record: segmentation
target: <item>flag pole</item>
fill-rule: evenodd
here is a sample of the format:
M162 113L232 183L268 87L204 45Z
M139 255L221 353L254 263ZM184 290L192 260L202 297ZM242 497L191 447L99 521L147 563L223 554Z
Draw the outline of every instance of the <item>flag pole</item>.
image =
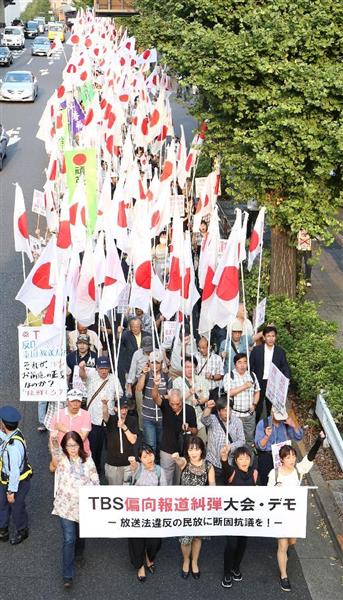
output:
M152 290L150 290L151 294L150 295L150 307L152 323L151 331L152 335L152 340L153 352L155 356L155 340L154 323L154 319L152 294ZM158 422L158 407L156 403L155 406L155 421ZM155 359L153 363L154 379L156 379L156 364Z
M25 261L24 253L25 252L21 251L22 262L23 276L24 281L26 280L26 276ZM26 305L25 304L26 315L26 319L27 325L29 325L28 320L28 309Z
M261 244L261 249L260 253L259 262L258 282L257 288L256 307L255 316L257 313L257 308L259 303L260 293L261 276L262 266L263 243L263 238ZM256 318L255 317L255 322L254 331L255 335L257 332L256 322Z
M232 321L230 321L228 325L229 333L229 365L228 374L227 397L227 407L226 430L226 445L228 445L229 426L230 406L230 402L231 380L231 368L232 346Z
M105 332L105 337L107 345L109 358L112 372L113 374L115 385L117 400L118 415L118 419L120 419L121 415L120 411L121 409L120 405L119 386L117 371L114 370L114 366L111 353L110 351L110 347L107 329L104 315L100 315L98 312L99 318L99 324L102 319L102 324L104 328ZM119 429L120 449L120 453L123 454L123 442L122 431L120 427Z

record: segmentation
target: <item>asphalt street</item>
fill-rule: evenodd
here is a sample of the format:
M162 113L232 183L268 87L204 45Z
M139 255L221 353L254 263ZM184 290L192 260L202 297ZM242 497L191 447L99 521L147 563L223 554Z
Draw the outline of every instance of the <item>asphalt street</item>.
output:
M14 252L12 219L14 196L14 182L19 182L23 189L27 208L31 207L33 188L42 190L47 159L43 143L35 138L39 119L53 90L59 83L64 63L63 55L51 61L43 57L31 57L29 43L26 50L15 59L12 69L31 69L38 79L39 95L35 104L0 104L1 121L10 132L11 142L0 178L1 217L0 224L1 295L0 300L1 338L0 403L17 405L24 415L22 427L28 441L30 459L35 471L28 501L30 517L30 538L16 548L4 543L0 548L0 598L11 600L22 598L29 600L58 600L66 596L73 599L104 600L115 597L145 600L161 598L171 600L177 597L201 600L230 597L235 600L277 600L285 597L279 586L276 559L276 541L267 539L251 539L242 566L244 579L228 590L221 588L223 546L223 538L205 540L200 561L201 577L198 582L190 578L184 582L180 576L181 560L178 542L174 538L164 541L156 563L156 574L142 584L137 581L129 560L126 540L88 540L86 551L86 565L77 574L72 591L63 591L61 568L61 535L57 518L51 515L53 496L53 477L48 470L47 434L37 432L36 406L27 403L19 406L17 326L25 317L23 306L14 300L23 279L21 257ZM298 551L290 551L289 575L294 590L288 597L306 600L333 600L340 595L339 580L342 572L316 506L311 500L309 509L308 540L300 541ZM188 140L194 124L182 106L177 105L176 119L185 123ZM30 217L30 231L34 232L36 219ZM7 69L1 69L1 78Z

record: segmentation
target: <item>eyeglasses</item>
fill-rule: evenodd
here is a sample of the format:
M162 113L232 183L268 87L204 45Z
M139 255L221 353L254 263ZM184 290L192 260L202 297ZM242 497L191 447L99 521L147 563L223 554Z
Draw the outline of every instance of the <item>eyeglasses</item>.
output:
M66 448L79 448L79 445L77 444L66 444Z

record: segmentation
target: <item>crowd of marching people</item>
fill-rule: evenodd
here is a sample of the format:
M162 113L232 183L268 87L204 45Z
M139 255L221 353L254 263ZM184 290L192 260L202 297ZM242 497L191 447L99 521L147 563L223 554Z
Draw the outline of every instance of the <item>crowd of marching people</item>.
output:
M207 128L204 123L187 153L183 129L179 140L174 137L169 104L171 81L156 63L155 51L135 52L135 39L115 30L112 23L80 11L70 37L74 52L64 71L63 83L49 102L41 121L38 137L44 141L50 158L45 189L48 242L17 296L28 308L27 324L50 325L66 330L66 373L68 388L65 402L40 402L38 406L38 430L49 431L50 470L57 476L53 513L59 517L63 534L63 587L72 587L76 564L82 564L85 543L79 534L78 488L85 485L227 486L300 485L302 477L312 466L321 438L299 464L290 441L301 441L304 430L284 407L273 406L266 395L271 364L289 379L291 374L284 350L278 345L276 325L253 326L238 295L245 281L239 281L240 266L247 258L250 267L262 248L264 208L255 214L256 224L238 210L227 240L227 221L219 223L217 200L219 193L219 166L207 178L199 195L194 194L195 169ZM29 534L25 500L32 471L27 461L25 441L19 429L20 413L6 406L0 410L1 426L0 540L8 541L10 513L17 529L12 544L21 543ZM162 540L149 538L129 539L129 556L140 583L153 572ZM227 588L242 580L241 564L248 540L244 536L226 536L222 587ZM200 579L201 538L180 537L181 577ZM282 590L291 590L287 570L287 550L296 540L279 538L277 555ZM16 232L16 249L29 254L22 228ZM279 469L274 468L271 447L281 443ZM50 285L42 285L42 270L50 262ZM88 164L94 157L96 170L89 179ZM246 230L252 233L247 257ZM17 188L16 207L22 207ZM220 232L226 237L220 249Z

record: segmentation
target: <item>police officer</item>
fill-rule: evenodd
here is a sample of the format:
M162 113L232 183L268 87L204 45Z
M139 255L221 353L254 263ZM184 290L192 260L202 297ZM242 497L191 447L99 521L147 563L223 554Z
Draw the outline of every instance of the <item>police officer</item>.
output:
M9 540L9 523L11 514L16 529L17 530L9 542L13 545L19 544L29 536L28 523L28 517L25 504L25 499L30 487L30 479L32 475L32 469L28 462L25 439L18 427L21 416L17 409L11 406L5 406L0 409L0 540L5 542Z

